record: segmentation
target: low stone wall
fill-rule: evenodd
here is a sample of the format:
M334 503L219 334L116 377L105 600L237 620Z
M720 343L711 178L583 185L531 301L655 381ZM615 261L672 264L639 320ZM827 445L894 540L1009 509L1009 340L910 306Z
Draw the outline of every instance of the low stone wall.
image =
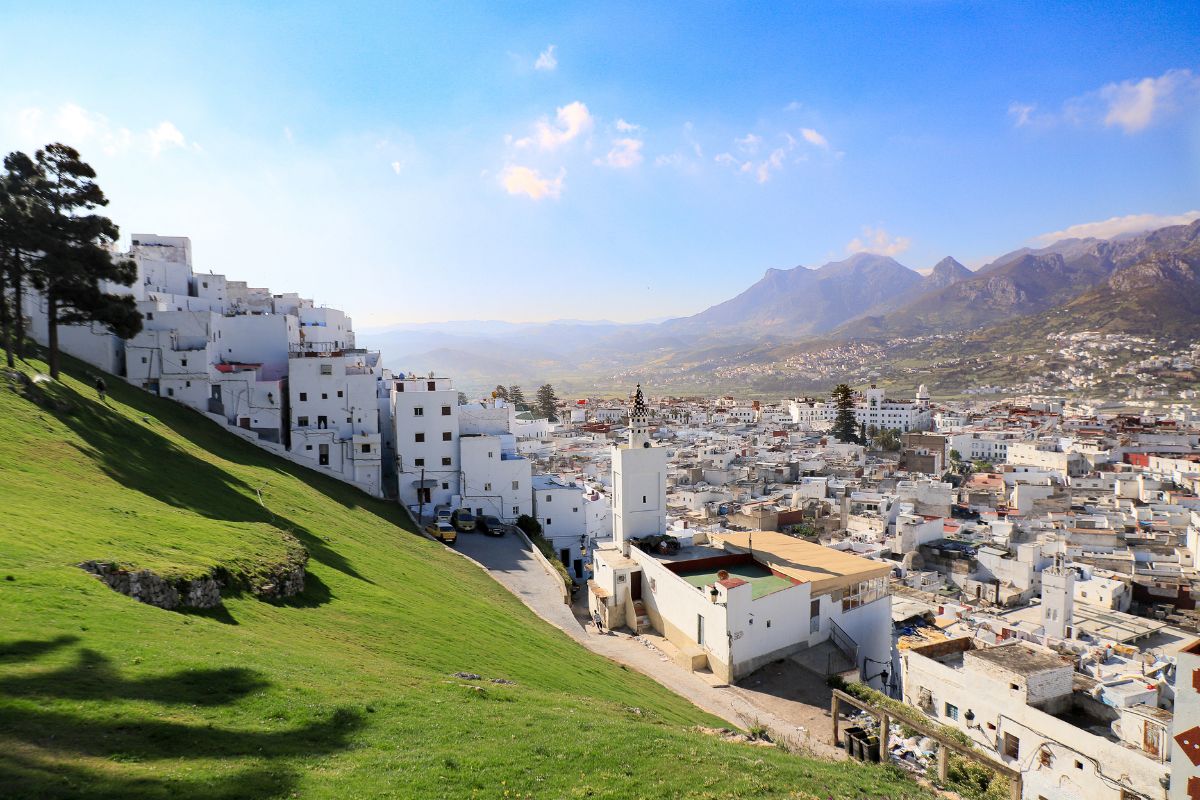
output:
M285 560L253 575L238 575L219 567L206 575L191 579L177 578L168 580L150 570L126 568L116 563L96 560L82 562L78 566L117 592L149 605L168 610L183 608L207 609L222 605L221 590L228 588L246 589L255 596L267 599L279 599L296 595L304 591L308 553L302 548L292 550Z

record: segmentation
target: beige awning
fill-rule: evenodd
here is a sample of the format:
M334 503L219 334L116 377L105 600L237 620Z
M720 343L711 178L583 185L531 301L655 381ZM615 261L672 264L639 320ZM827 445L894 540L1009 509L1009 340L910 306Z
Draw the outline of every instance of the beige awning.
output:
M724 544L725 549L748 553L751 547L755 559L784 575L811 584L812 596L853 586L859 582L890 575L893 568L890 564L865 558L776 532L767 531L711 533L709 539Z

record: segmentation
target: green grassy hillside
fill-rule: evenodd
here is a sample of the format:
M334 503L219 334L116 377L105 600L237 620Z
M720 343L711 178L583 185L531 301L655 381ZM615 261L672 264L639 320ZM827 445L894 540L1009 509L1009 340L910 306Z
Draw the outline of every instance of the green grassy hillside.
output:
M31 390L0 376L0 793L12 797L234 798L251 797L706 797L896 797L922 794L900 775L876 767L810 761L770 748L731 744L688 730L696 724L720 724L655 683L591 654L539 619L477 568L436 544L412 534L398 508L261 452L186 409L110 379L110 406L97 402L86 372L72 361L62 384L39 383ZM292 536L311 553L307 591L287 601L269 602L244 593L212 611L183 613L154 608L118 594L74 565L97 558L182 577L230 566L249 571L282 558ZM455 679L456 670L480 673L484 682Z

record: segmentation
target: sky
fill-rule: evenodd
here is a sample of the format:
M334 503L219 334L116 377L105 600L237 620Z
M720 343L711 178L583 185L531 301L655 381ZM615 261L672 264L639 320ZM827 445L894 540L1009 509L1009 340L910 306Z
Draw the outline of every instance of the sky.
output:
M301 295L350 312L359 328L456 319L637 321L690 314L735 295L773 268L819 265L866 249L923 270L949 254L974 268L1009 250L1074 235L1106 236L1200 217L1200 4L1196 3L558 3L31 3L0 0L7 35L0 57L0 148L31 150L54 140L72 144L94 166L124 238L135 232L190 236L197 270Z

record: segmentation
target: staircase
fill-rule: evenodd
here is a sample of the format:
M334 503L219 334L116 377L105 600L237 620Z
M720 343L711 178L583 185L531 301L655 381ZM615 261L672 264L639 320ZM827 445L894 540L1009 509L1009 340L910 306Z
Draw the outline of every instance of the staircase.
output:
M830 634L829 638L792 656L793 661L822 676L841 675L849 679L858 680L858 645L835 621L830 620Z
M636 619L636 634L642 634L651 631L652 627L643 602L642 600L634 600L634 611Z

